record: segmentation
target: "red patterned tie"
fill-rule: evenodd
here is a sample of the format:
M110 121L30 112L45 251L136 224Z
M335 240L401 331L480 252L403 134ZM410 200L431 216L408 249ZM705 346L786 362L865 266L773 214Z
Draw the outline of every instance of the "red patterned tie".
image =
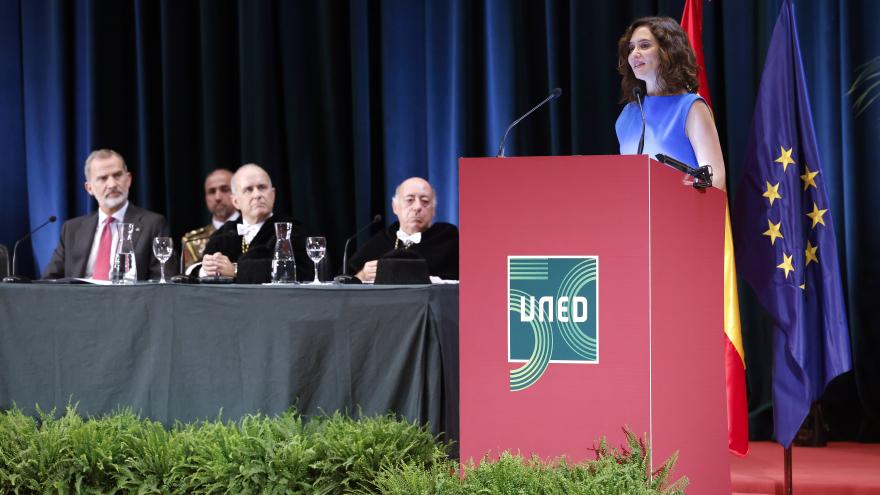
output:
M110 264L110 253L112 241L112 233L111 228L114 218L111 216L105 219L103 228L99 243L93 274L93 279L104 280L108 280Z

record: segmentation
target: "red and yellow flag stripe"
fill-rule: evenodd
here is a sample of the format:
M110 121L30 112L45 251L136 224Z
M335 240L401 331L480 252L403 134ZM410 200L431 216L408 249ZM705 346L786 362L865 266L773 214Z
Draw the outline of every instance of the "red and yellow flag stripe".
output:
M723 322L725 337L725 367L729 447L732 452L745 456L748 451L748 413L745 374L745 355L742 339L732 232L728 205L725 209L724 280L723 294L724 314ZM702 47L702 22L703 0L686 0L681 25L687 34L695 53L698 67L699 93L711 108Z

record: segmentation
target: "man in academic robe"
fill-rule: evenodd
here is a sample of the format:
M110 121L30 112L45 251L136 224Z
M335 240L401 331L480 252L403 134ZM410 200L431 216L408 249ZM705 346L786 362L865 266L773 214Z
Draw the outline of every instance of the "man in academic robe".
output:
M182 237L181 244L185 265L188 272L190 266L201 261L210 236L228 221L236 221L239 217L239 213L232 204L231 193L231 180L233 173L229 170L220 168L213 171L208 175L204 183L205 203L212 217L210 223L202 227L189 231Z
M85 162L84 173L86 181L84 185L86 191L97 200L98 211L91 214L70 219L63 224L60 239L49 263L43 273L43 278L49 279L70 278L91 278L97 280L108 280L112 257L118 242L118 233L116 227L120 222L135 224L134 245L138 280L158 279L160 275L160 263L152 254L153 237L166 237L170 235L166 219L161 215L138 207L127 201L132 177L122 156L109 148L92 151ZM177 273L176 263L166 263L166 275Z
M231 179L231 194L233 205L242 214L237 221L228 221L211 236L205 249L200 276L220 275L235 278L236 283L252 284L269 282L271 278L271 266L276 240L274 223L279 222L289 222L293 224L291 240L296 266L297 281L311 280L313 276L312 264L306 254L304 229L301 223L292 217L274 214L275 189L267 172L256 164L245 164L237 170Z
M457 226L443 222L433 223L437 200L433 187L425 179L414 177L402 182L396 189L392 202L392 209L399 220L372 237L356 252L349 262L350 273L355 273L360 280L370 282L375 280L378 264L377 260L390 251L404 249L417 253L427 261L429 275L443 279L457 280L459 275L459 238Z

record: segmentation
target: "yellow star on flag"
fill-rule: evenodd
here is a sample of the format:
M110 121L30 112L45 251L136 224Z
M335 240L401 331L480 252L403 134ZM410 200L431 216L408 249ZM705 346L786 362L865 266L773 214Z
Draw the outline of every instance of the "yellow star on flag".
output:
M805 164L805 174L799 177L804 181L804 191L806 191L810 185L811 187L817 188L814 178L819 174L818 170L814 172L810 171L810 169Z
M792 256L788 255L783 252L783 257L784 259L782 263L776 267L783 270L784 270L786 279L788 278L790 272L795 270L792 264Z
M795 163L791 156L793 150L790 148L787 150L784 149L784 147L780 146L780 156L776 159L774 161L783 165L783 172L787 171L787 166Z
M803 290L805 290L805 284L806 283L802 284L798 287L801 288Z
M805 251L806 262L804 266L808 266L812 262L819 263L816 253L818 246L812 246L810 241L808 239Z
M815 228L817 224L825 225L823 218L823 215L829 210L825 209L818 209L817 204L813 201L813 211L805 214L812 219L812 227L810 228Z
M769 229L762 234L771 238L771 245L775 245L775 240L778 238L783 238L783 235L781 233L781 220L778 224L773 224L771 220L768 219L768 225Z
M763 197L768 198L769 202L772 207L774 200L781 199L781 195L778 193L779 183L772 185L767 181L765 181L767 189L762 195Z

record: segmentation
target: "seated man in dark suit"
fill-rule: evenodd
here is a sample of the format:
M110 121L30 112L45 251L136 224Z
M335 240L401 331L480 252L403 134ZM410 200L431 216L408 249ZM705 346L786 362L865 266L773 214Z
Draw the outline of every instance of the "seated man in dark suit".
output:
M152 253L153 238L157 236L166 237L170 235L167 223L163 216L135 206L127 200L132 178L123 158L119 153L108 149L92 151L84 163L85 189L98 203L98 211L89 215L77 217L63 223L60 240L43 274L43 278L90 278L107 281L112 257L117 241L117 230L114 226L120 222L135 224L134 245L138 279L159 278L160 264ZM166 274L176 274L176 263L166 263Z
M193 264L201 262L208 241L211 235L228 221L238 220L239 214L232 203L231 196L231 180L233 173L229 170L220 168L213 171L208 175L204 183L205 201L212 218L210 223L202 227L187 232L181 239L181 250L185 258L183 266L187 266L187 273Z
M309 280L313 277L312 263L306 255L304 229L301 222L291 217L273 214L275 191L270 178L265 170L254 164L247 164L240 167L233 176L231 181L232 203L242 213L237 221L228 221L211 236L206 247L200 272L201 276L216 275L235 277L236 283L263 283L271 281L271 263L274 253L276 239L274 222L289 222L293 224L291 243L293 248L298 282Z
M413 177L402 182L396 189L395 195L392 199L392 210L398 216L398 221L369 239L365 245L355 253L349 264L350 272L363 281L374 281L378 264L377 260L391 250L404 249L416 252L427 261L429 274L444 279L457 280L459 272L458 263L459 256L458 230L454 225L447 223L433 223L436 205L436 196L432 186L424 179Z

